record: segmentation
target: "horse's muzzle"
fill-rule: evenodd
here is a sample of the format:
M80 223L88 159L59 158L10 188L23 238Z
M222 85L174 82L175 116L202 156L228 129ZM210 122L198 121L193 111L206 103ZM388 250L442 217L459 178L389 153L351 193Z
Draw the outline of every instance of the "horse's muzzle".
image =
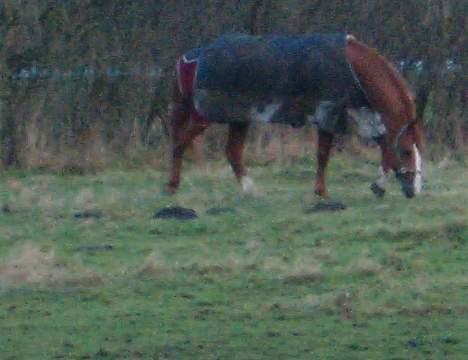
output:
M414 186L411 186L411 188L407 188L403 187L402 189L404 193L407 198L413 198L415 195Z

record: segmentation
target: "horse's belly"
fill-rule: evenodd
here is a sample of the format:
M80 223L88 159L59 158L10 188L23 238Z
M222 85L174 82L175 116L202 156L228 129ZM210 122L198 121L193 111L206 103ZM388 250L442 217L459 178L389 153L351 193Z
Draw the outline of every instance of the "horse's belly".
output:
M244 122L281 123L298 127L303 125L307 122L314 122L321 130L332 133L345 133L348 127L346 122L350 116L356 123L359 135L365 138L375 138L384 134L386 130L379 114L365 107L348 110L346 115L346 106L338 101L309 99L302 98L302 102L290 97L278 97L266 99L252 94L229 94L225 92L214 90L196 89L193 97L195 110L205 119L210 122L221 123Z

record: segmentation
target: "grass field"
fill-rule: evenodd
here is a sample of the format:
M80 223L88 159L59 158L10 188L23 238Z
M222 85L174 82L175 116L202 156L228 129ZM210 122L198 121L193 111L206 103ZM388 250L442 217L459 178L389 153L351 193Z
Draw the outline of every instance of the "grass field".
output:
M312 192L315 164L311 162L300 162L290 166L251 167L251 174L261 191L257 197L242 197L230 171L219 163L202 172L188 165L180 193L173 198L160 193L166 174L146 168L131 170L112 169L88 176L58 176L48 173L5 172L0 175L0 299L0 359L467 359L468 350L468 169L460 164L429 165L425 194L411 200L404 199L394 179L384 199L375 199L368 188L376 176L377 162L339 156L331 161L329 189L333 198L344 201L348 208L339 212L305 213L306 209L317 201ZM179 205L195 209L200 218L186 221L153 219L154 212L168 205ZM229 209L214 216L206 213L213 207Z

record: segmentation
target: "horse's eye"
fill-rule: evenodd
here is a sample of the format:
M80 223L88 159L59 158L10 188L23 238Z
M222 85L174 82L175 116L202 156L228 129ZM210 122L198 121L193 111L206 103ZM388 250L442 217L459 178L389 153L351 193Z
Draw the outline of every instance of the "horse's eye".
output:
M407 157L411 156L411 150L402 150L401 152L401 156L406 157Z

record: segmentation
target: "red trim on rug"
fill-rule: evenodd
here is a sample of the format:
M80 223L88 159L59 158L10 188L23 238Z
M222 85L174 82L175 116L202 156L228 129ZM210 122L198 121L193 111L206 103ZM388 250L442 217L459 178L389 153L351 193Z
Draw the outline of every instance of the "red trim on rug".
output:
M193 89L195 76L198 64L198 61L187 62L183 56L177 61L177 77L180 93L185 97L191 97L193 94Z
M196 78L196 74L198 65L198 59L188 61L183 55L178 60L176 66L177 75L177 79L179 90L183 97L190 100L191 105L191 119L192 123L199 125L206 125L210 124L210 121L201 115L196 109L193 102L194 83Z

